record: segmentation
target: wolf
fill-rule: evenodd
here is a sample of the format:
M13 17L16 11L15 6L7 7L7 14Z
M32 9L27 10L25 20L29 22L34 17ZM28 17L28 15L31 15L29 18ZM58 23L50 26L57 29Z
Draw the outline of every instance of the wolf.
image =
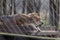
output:
M34 31L34 32L41 31L39 27L41 27L43 23L41 22L40 16L38 15L38 13L30 13L30 14L18 14L18 16L15 16L15 18L18 25L24 26L24 27L27 27L27 29L29 29L31 34ZM17 19L16 18L17 18ZM30 28L30 29L29 28Z
M42 24L42 22L40 20L40 16L36 13L32 13L30 14L16 14L12 16L5 16L7 15L3 16L0 16L0 24L1 28L0 29L4 32L14 33L23 34L27 34L31 35L33 32L37 32L38 31L37 26L41 26Z

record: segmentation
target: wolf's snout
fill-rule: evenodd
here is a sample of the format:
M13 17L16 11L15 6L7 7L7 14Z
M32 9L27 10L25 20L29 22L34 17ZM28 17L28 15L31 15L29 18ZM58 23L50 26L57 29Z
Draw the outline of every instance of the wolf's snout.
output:
M43 22L41 22L41 25L43 25Z
M41 27L43 24L43 22L40 23L40 24L35 27Z

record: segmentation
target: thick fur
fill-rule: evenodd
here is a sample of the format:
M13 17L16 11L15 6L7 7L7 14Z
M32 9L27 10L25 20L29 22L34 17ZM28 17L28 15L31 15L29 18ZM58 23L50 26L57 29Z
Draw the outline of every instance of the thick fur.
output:
M42 24L42 22L40 20L40 16L36 13L31 13L29 14L18 14L11 16L0 16L0 26L1 28L0 29L4 31L4 32L15 33L28 34L32 34L34 30L35 31L39 30L35 27Z
M28 14L20 14L16 15L16 18L15 16L17 24L24 26L29 24L32 23L37 24L39 22L38 26L39 24L40 26L42 22L40 20L40 16L36 13L32 13Z

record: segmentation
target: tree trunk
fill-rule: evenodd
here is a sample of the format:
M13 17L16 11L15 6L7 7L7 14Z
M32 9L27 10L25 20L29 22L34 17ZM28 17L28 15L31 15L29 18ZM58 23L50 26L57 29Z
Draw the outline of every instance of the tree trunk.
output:
M23 13L26 13L24 12L29 13L33 13L34 12L39 13L41 4L41 1L39 0L34 1L36 0L23 0ZM27 7L27 8L26 9L26 7Z
M0 0L0 16L3 15L2 10L2 0Z
M6 0L3 0L3 5L2 3L3 7L3 14L6 15Z
M58 29L59 17L59 0L55 0L54 2L54 0L50 0L50 21L49 19L51 26L56 26L56 31ZM56 5L57 5L57 6L56 7Z

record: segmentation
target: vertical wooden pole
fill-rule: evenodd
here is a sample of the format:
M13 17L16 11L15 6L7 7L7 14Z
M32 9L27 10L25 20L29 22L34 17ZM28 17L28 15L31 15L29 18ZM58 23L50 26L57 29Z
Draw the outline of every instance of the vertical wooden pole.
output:
M56 30L58 30L58 26L59 20L59 0L50 0L50 19L49 19L51 26L56 26Z

